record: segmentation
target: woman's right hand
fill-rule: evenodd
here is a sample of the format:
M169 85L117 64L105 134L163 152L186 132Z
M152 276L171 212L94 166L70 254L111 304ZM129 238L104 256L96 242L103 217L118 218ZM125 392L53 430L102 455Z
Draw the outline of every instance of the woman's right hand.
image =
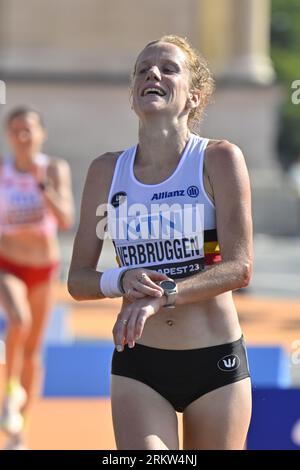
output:
M156 297L161 297L164 293L162 288L155 283L157 282L170 279L166 275L149 269L138 268L134 269L128 269L125 273L122 279L122 286L125 293L126 299L132 302L136 300L147 296Z

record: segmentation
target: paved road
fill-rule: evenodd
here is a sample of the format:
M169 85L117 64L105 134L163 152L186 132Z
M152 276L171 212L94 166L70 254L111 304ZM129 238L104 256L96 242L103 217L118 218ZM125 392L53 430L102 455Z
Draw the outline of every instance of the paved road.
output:
M246 289L247 293L259 296L284 297L293 298L300 298L300 237L273 237L265 235L256 235L254 239L254 250L255 254L254 265L254 271L252 281L250 287ZM73 235L62 234L60 238L61 242L63 263L62 266L62 278L66 279L72 248ZM107 269L114 266L114 252L111 244L107 243L101 257L101 269Z

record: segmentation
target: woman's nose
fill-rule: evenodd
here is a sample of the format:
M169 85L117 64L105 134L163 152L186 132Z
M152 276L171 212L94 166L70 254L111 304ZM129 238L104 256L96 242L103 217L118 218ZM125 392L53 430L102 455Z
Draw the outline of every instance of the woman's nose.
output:
M147 73L147 79L153 79L160 80L161 78L161 76L159 68L156 66L154 66L150 68Z

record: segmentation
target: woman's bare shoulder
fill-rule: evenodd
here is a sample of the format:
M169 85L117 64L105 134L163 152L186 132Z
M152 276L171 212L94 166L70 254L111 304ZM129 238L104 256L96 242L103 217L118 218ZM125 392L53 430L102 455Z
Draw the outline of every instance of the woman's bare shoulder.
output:
M105 168L105 167L109 168L114 167L119 157L123 152L124 151L117 151L113 152L107 152L95 158L91 163L94 167L101 167L101 169Z
M91 200L97 200L99 205L101 202L106 203L109 192L113 178L116 163L118 159L122 152L107 152L95 158L91 163L88 169L85 182L83 194L83 200L88 202L88 206ZM97 194L97 198L95 198L95 194Z
M207 146L207 149L211 155L212 154L227 155L233 152L241 152L241 149L235 144L229 141L224 139L225 140L210 139Z
M219 167L225 165L230 161L234 160L238 160L243 161L244 157L242 151L239 146L227 140L222 140L210 139L207 148L205 158L205 165L208 172L214 169L216 165Z
M97 179L101 178L102 181L106 181L111 180L118 159L123 152L119 151L117 152L107 152L99 156L92 160L89 167L88 172L88 179Z

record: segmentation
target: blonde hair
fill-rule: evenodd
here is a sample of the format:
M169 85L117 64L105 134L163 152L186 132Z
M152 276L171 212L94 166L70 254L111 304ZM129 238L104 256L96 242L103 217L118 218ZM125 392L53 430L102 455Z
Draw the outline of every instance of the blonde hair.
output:
M200 91L201 94L200 99L200 103L198 107L191 110L188 117L188 124L190 128L196 127L203 115L204 110L210 101L212 95L215 88L214 80L208 66L207 62L201 54L191 46L187 39L176 35L164 35L159 39L149 42L144 49L152 45L163 42L173 44L180 48L185 53L187 60L187 66L190 73L191 79L190 83L191 91ZM136 61L132 75L132 82L135 75L137 61Z

